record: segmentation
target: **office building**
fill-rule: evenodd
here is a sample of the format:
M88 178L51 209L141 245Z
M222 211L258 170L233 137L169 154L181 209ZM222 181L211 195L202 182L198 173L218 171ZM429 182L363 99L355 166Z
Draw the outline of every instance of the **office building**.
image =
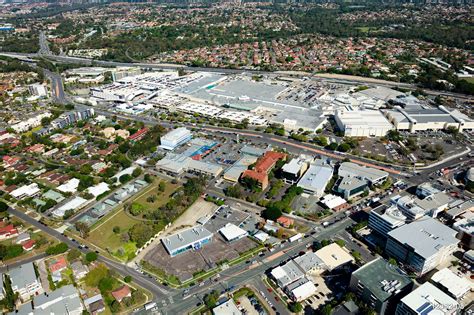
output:
M211 242L213 234L205 228L201 227L194 227L163 238L161 241L168 253L173 257L179 254L189 250L197 250L207 243Z
M316 251L315 254L326 270L331 271L342 268L346 267L355 261L353 257L346 250L342 248L336 243L332 243Z
M311 160L312 159L306 156L302 155L300 157L294 158L289 162L283 165L281 172L282 179L288 184L292 185L297 182L300 178L306 171L308 169L308 165Z
M380 205L371 211L369 215L368 227L380 235L386 238L389 232L405 224L406 218L396 206Z
M450 203L454 201L449 195L444 192L439 192L432 195L428 196L423 199L406 195L407 196L402 196L398 195L391 197L390 202L398 207L402 213L406 216L408 221L413 221L418 219L424 216L437 217L439 213L445 210L449 207Z
M169 132L165 135L160 138L160 143L161 143L160 147L166 150L173 150L179 146L182 145L192 139L192 135L190 131L186 128L185 127L181 127L173 130Z
M306 172L297 183L297 186L302 188L305 193L313 195L320 197L324 195L324 192L333 175L333 167L328 164L319 163L315 163L310 165L309 169Z
M268 187L268 175L275 166L278 161L281 160L285 161L287 157L287 154L273 151L267 151L263 156L258 159L256 163L254 168L249 170L245 170L242 174L241 179L250 178L256 181L260 187L264 190Z
M45 85L36 83L37 84L32 84L28 86L29 93L34 96L41 97L45 97L48 95L48 91L46 86Z
M339 194L343 196L345 199L349 200L364 193L364 192L369 190L367 181L363 179L356 177L340 177L337 181L334 187L334 191Z
M172 176L181 176L186 172L201 175L208 176L214 178L218 176L223 172L223 168L220 165L193 159L183 154L178 154L168 153L165 158L158 161L155 168L159 171Z
M369 167L362 166L351 162L342 162L338 170L338 175L341 177L354 177L362 179L367 181L369 186L380 184L384 182L388 177L388 173L384 171L377 169Z
M9 274L11 281L11 285L13 292L18 293L21 299L24 301L30 298L30 296L33 296L42 292L42 287L40 281L37 279L33 264L34 263L27 263L15 268L10 270Z
M219 305L212 309L212 311L213 315L242 315L242 313L238 308L233 299L230 299L225 302Z
M389 264L387 261L380 257L368 263L367 263L352 273L350 283L350 289L363 301L370 307L375 310L377 314L384 314L393 312L400 298L412 290L413 283L409 277L401 270L397 266Z
M304 277L292 283L285 288L285 293L295 302L300 302L316 294L317 289L313 282L312 282L308 278Z
M440 315L453 315L458 313L459 305L456 300L455 300L430 283L428 281L403 298L401 300L396 309L395 315L429 315L433 314Z
M455 237L456 231L434 219L429 217L424 217L419 220L409 223L389 232L385 249L388 256L393 257L403 263L418 275L422 275L432 270L442 263L449 259L451 254L456 250L459 240Z

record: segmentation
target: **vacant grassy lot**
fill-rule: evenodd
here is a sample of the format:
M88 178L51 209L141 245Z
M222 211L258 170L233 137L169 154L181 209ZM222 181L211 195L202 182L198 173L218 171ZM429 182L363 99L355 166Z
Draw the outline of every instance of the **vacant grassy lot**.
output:
M95 228L89 235L88 240L98 246L112 253L119 258L126 260L135 252L136 248L135 244L131 242L124 242L122 238L122 234L127 234L129 229L134 225L143 222L133 218L129 215L126 214L122 207L117 210L115 210L114 215L108 217ZM117 233L113 232L115 226L121 230Z
M132 205L137 203L143 207L143 212L135 217L130 214L125 212L123 206L121 206L95 224L92 228L88 238L89 241L119 258L126 261L133 258L137 248L134 242L127 241L127 235L129 230L136 224L150 224L142 220L143 214L149 211L155 210L168 202L169 198L178 186L167 182L161 185L163 191L160 191L160 180L156 179L154 183L137 194L136 198L126 202Z
M169 198L175 191L178 187L178 185L168 182L160 181L159 179L155 179L155 182L149 187L137 198L133 200L133 203L141 204L145 208L145 212L149 210L155 210L168 202ZM159 186L160 186L160 182L164 182L164 191L160 191Z

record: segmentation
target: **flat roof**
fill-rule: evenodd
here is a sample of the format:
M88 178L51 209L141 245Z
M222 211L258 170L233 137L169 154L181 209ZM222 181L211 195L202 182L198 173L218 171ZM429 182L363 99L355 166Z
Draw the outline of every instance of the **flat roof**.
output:
M391 264L381 257L380 257L355 270L353 274L369 291L381 301L385 301L393 295L398 294L403 288L412 283L411 279L399 268L396 266Z
M235 225L231 223L227 223L223 228L219 229L219 231L224 237L227 241L230 241L246 236L248 232Z
M177 233L164 238L161 240L163 244L169 253L172 253L177 250L181 248L186 247L195 243L202 240L212 237L213 234L205 228L201 226L197 226Z
M428 315L429 314L448 314L448 311L452 311L457 310L459 306L456 300L455 300L448 295L437 288L432 284L427 282L422 285L403 298L401 301L403 303L418 314Z
M238 308L233 299L229 299L229 300L215 307L212 311L214 315L241 315L242 313Z
M321 165L311 164L309 168L298 182L297 186L301 187L304 189L315 191L323 191L328 183L331 179L333 175L333 168L329 165Z
M271 271L271 275L278 281L282 283L284 287L285 286L304 276L303 272L293 260L290 260L282 266L279 266L275 268Z
M346 251L337 244L333 243L322 248L315 252L317 256L323 263L327 268L330 271L343 265L354 261L354 258Z
M191 132L185 127L181 127L174 129L162 136L161 138L162 142L163 140L173 142L173 141L177 141L184 137L192 135L191 134Z
M304 255L296 257L294 260L297 265L305 272L307 272L314 268L318 268L322 266L324 264L323 263L319 257L313 252L309 251L304 254Z
M431 279L433 282L437 283L446 289L450 294L458 299L468 292L473 288L474 288L473 283L469 280L465 278L460 277L449 269L448 268L444 268L434 274Z
M402 244L405 244L409 246L419 255L424 258L428 258L438 253L441 248L459 243L459 241L455 236L457 232L436 220L428 216L424 216L418 220L402 226L389 232L388 235Z
M351 162L342 162L338 170L339 175L342 176L352 175L353 176L359 176L371 181L375 181L383 177L388 176L388 173L379 169L362 166Z
M406 221L407 218L403 214L398 208L397 206L388 206L383 204L372 210L372 211L384 220L392 225L399 224Z

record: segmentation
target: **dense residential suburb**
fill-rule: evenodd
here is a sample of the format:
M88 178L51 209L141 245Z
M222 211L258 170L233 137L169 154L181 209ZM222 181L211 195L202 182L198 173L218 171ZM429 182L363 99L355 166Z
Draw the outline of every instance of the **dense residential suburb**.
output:
M472 5L468 2L353 2L131 1L4 1L0 1L0 306L3 314L93 315L98 314L209 314L217 315L312 314L452 315L474 313L474 90Z

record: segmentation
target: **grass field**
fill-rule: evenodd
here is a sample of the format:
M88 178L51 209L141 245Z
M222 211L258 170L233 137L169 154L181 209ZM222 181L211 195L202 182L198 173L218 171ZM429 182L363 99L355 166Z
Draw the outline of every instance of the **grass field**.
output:
M135 243L131 242L124 242L122 239L122 234L127 233L131 227L138 223L148 224L140 219L141 215L136 218L125 212L122 206L109 214L93 225L89 234L88 241L111 253L119 259L127 261L133 258L137 249ZM130 203L136 203L140 204L145 208L144 212L154 210L166 203L178 186L167 182L164 192L160 192L158 188L160 181L156 179L153 184L137 194L135 199L130 200ZM120 233L114 233L113 231L114 227L120 227ZM153 201L148 200L150 196L155 196Z
M134 199L133 202L141 204L145 207L145 211L150 210L154 210L167 203L170 196L174 193L178 186L170 183L171 182L166 182L165 190L161 193L158 188L160 180L155 180L151 187L147 189L145 193L141 194L138 198ZM154 197L155 197L153 201L150 200L149 197Z
M128 260L134 254L136 247L134 243L130 242L124 243L121 239L121 233L127 233L130 228L134 225L143 222L133 218L126 214L122 207L118 209L115 211L113 215L105 219L109 221L103 221L102 225L98 225L89 235L88 240L94 244L112 253L121 259ZM120 233L114 233L112 229L116 226L120 228ZM125 254L121 255L116 252L121 248Z
M466 82L474 83L474 77L469 77L471 78L463 78L461 79L468 81Z

